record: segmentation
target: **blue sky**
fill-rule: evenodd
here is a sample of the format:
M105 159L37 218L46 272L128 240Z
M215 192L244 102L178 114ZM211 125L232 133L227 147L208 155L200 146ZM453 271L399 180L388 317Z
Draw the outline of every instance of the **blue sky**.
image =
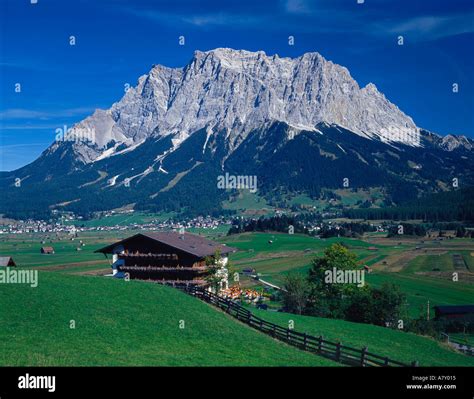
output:
M347 67L361 87L371 81L393 102L414 119L418 126L442 134L455 133L474 137L474 1L467 0L364 0L362 5L355 0L246 0L232 1L72 0L37 0L37 4L30 4L31 0L0 0L0 128L0 170L12 170L31 162L54 140L55 129L71 125L92 113L95 108L107 108L124 94L124 84L135 85L139 76L148 72L152 65L183 66L188 63L196 49L205 50L222 47L264 51L268 54L293 57L309 51L318 51L326 58ZM452 83L459 83L459 93L452 93ZM404 46L397 45L398 35L404 36ZM178 36L185 36L185 46L179 46ZM295 38L294 46L287 45L290 34ZM21 93L15 92L15 83L21 83ZM69 45L70 36L75 36L76 45Z

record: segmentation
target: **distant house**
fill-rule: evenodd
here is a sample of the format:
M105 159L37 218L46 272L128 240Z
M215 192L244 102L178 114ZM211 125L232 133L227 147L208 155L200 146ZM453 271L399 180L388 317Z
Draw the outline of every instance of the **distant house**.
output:
M377 247L371 246L367 248L369 249L368 250L372 251L376 251L379 249Z
M228 261L228 254L236 251L236 249L190 233L180 233L172 231L165 232L141 233L117 242L95 251L105 254L112 254L112 263L113 275L122 276L127 273L131 279L149 280L170 285L187 285L210 286L206 278L209 274L209 268L206 264L206 257L213 257L216 251L220 251L221 259L221 266L217 274L221 278L218 289L228 289L228 278L226 266Z
M435 314L435 319L439 320L443 318L446 319L452 319L456 318L457 319L470 317L474 316L474 305L455 305L451 306L434 306Z
M13 259L12 257L0 257L0 267L12 267L16 266L16 264Z
M44 254L54 254L55 252L53 247L49 246L46 246L41 248L41 253Z

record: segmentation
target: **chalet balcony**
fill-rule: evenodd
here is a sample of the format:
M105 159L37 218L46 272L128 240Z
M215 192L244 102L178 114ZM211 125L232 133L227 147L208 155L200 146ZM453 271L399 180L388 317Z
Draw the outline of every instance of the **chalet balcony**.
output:
M120 271L124 271L124 272L128 271L159 272L204 272L208 271L208 267L204 266L198 266L190 267L178 266L174 267L166 266L154 266L150 265L146 266L136 265L121 265L119 267Z
M153 281L160 284L171 285L195 285L199 286L206 285L209 283L207 281L202 279L182 280L176 279L178 280L168 280L164 279L162 280L151 280Z
M164 253L149 253L131 252L125 251L124 253L119 255L119 258L144 258L160 260L178 260L178 255L176 254Z

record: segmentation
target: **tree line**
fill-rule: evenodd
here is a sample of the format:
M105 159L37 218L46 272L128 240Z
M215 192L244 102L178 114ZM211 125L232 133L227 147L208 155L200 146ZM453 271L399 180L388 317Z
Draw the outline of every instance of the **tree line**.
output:
M409 220L420 219L426 221L474 221L474 187L467 187L469 188L460 189L453 191L443 192L429 195L422 198L402 203L398 206L378 208L370 208L348 209L343 211L343 215L352 219L381 220Z

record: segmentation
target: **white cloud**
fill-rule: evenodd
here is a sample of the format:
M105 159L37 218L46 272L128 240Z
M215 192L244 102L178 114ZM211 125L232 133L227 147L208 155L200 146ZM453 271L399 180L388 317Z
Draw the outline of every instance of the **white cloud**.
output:
M431 15L417 17L394 23L385 25L385 31L394 34L404 34L411 35L416 39L434 40L445 37L466 33L474 32L474 13L470 13L453 15L451 16L429 16ZM384 29L384 26L379 24L379 28Z
M286 0L284 3L284 7L287 12L295 14L306 14L311 12L311 8L307 2L308 1L302 0Z
M4 120L19 119L34 119L45 120L52 119L60 117L72 117L86 114L94 112L95 108L83 107L79 107L75 108L64 109L55 111L43 111L17 108L7 109L3 111L0 111L0 119Z

